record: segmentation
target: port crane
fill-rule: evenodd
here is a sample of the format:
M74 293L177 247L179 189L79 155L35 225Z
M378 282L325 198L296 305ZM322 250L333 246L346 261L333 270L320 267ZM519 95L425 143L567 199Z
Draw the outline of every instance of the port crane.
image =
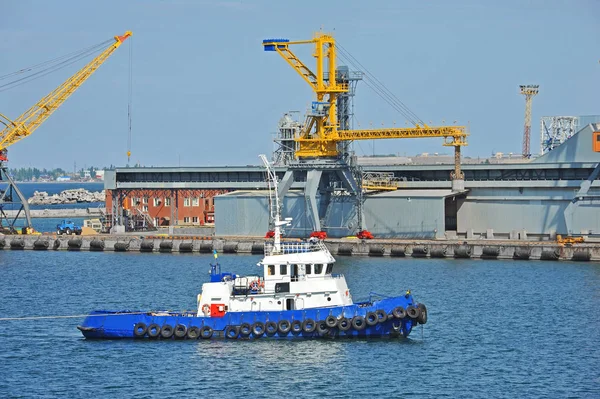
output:
M467 145L466 139L467 135L465 126L445 126L431 127L425 124L412 127L359 130L340 130L337 118L337 99L340 94L348 92L348 83L337 82L336 65L336 50L335 39L332 35L317 31L312 40L292 41L285 39L269 39L263 40L264 50L277 52L309 85L316 94L316 101L312 103L312 108L304 128L295 140L299 144L296 153L296 158L340 157L338 142L344 141L409 138L428 138L439 137L444 138L444 146L452 146L455 150L455 167L452 179L464 179L460 164L460 155L461 147ZM291 51L290 46L299 44L314 44L315 50L313 54L316 60L316 74Z
M0 180L6 181L7 186L4 190L0 190L0 228L6 222L6 227L10 232L15 232L15 222L23 211L26 221L26 228L31 229L31 219L27 200L23 195L8 172L8 168L6 164L8 160L7 153L8 147L29 136L70 96L112 55L114 51L118 48L132 35L132 31L127 31L122 35L114 37L114 42L86 65L50 93L40 100L16 119L12 120L0 113L0 122L5 126L0 132ZM4 205L11 205L19 207L18 213L9 218L4 211Z
M333 197L332 190L322 190L323 185L335 178L340 180L346 190L355 197L357 225L348 224L348 230L361 232L365 227L364 215L362 211L363 193L362 175L355 165L348 161L344 143L357 140L440 137L444 139L444 146L454 147L454 169L451 176L453 190L460 191L464 189L464 175L461 169L461 148L467 145L467 134L465 126L441 126L433 127L423 123L416 123L414 127L354 130L340 128L338 107L338 97L348 93L350 87L347 79L343 78L336 67L336 43L333 35L318 31L310 40L291 41L287 39L265 39L262 43L264 51L276 52L306 81L316 95L316 101L313 101L305 123L294 138L296 145L294 157L298 161L290 163L281 183L278 195L281 200L295 181L306 181L304 193L307 205L307 212L310 216L314 231L320 231L322 222L326 220ZM317 60L315 73L291 50L291 46L303 44L314 45L313 57ZM319 190L321 194L317 200Z

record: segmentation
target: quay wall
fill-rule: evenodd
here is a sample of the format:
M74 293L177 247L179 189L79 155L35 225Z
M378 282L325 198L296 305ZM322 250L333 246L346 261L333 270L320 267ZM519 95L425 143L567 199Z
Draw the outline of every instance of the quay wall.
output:
M94 218L98 218L104 214L105 208L92 207L94 208L80 208L58 209L34 209L29 211L32 218L86 218L90 217ZM4 210L5 214L10 218L14 218L17 214L17 210ZM19 218L25 218L24 212L20 212Z
M485 259L560 260L589 261L600 262L600 242L591 242L569 245L554 242L494 240L384 240L380 239L370 240L329 239L324 242L334 256L383 256L400 257ZM15 235L0 236L0 250L98 251L146 252L161 253L211 253L215 248L219 253L234 254L251 254L262 255L265 239L256 237L223 238L204 236L153 236L113 235L79 236L35 235L28 236Z

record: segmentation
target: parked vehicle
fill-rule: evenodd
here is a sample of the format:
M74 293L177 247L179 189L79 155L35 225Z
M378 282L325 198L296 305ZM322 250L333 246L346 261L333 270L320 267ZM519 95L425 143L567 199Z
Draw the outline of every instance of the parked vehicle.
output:
M59 224L57 226L57 234L60 235L64 234L69 235L73 234L80 235L82 231L82 227L77 225L73 222L68 220L64 220Z

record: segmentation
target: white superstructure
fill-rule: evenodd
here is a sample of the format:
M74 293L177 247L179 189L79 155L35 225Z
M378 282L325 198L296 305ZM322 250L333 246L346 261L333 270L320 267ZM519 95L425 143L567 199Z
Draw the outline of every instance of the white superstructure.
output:
M306 242L281 242L281 227L289 224L292 219L281 220L279 201L277 194L277 179L265 156L261 156L267 170L271 195L271 214L274 230L274 241L265 243L265 257L257 264L262 270L262 276L238 276L228 273L221 273L219 264L212 266L211 282L202 285L202 295L198 295L198 317L221 317L227 312L297 310L352 305L352 299L343 274L332 274L335 260L321 240L313 239Z

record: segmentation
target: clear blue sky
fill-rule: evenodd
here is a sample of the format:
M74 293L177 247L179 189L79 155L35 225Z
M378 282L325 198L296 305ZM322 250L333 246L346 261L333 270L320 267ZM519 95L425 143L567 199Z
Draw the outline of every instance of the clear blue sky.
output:
M487 157L494 151L520 153L525 102L518 89L519 84L540 84L540 93L533 102L532 150L538 150L540 116L600 114L600 2L595 0L425 1L203 1L199 0L63 1L3 0L0 29L1 75L89 46L132 29L132 40L121 47L74 95L33 134L10 148L10 166L64 167L124 165L126 161L127 125L128 45L133 45L133 131L132 160L146 166L242 165L259 163L258 153L271 153L273 133L282 114L289 110L305 110L313 98L308 86L276 53L262 52L261 39L279 37L295 40L309 39L316 30L333 31L338 41L422 119L438 124L455 121L470 125L471 133L465 155ZM14 119L77 69L65 69L26 85L0 93L0 112ZM366 86L359 85L355 103L356 119L362 126L403 125L405 120ZM449 152L438 139L376 141L375 153L414 154L424 152ZM363 142L355 148L358 153L373 153L373 142ZM308 47L298 52L312 64Z

